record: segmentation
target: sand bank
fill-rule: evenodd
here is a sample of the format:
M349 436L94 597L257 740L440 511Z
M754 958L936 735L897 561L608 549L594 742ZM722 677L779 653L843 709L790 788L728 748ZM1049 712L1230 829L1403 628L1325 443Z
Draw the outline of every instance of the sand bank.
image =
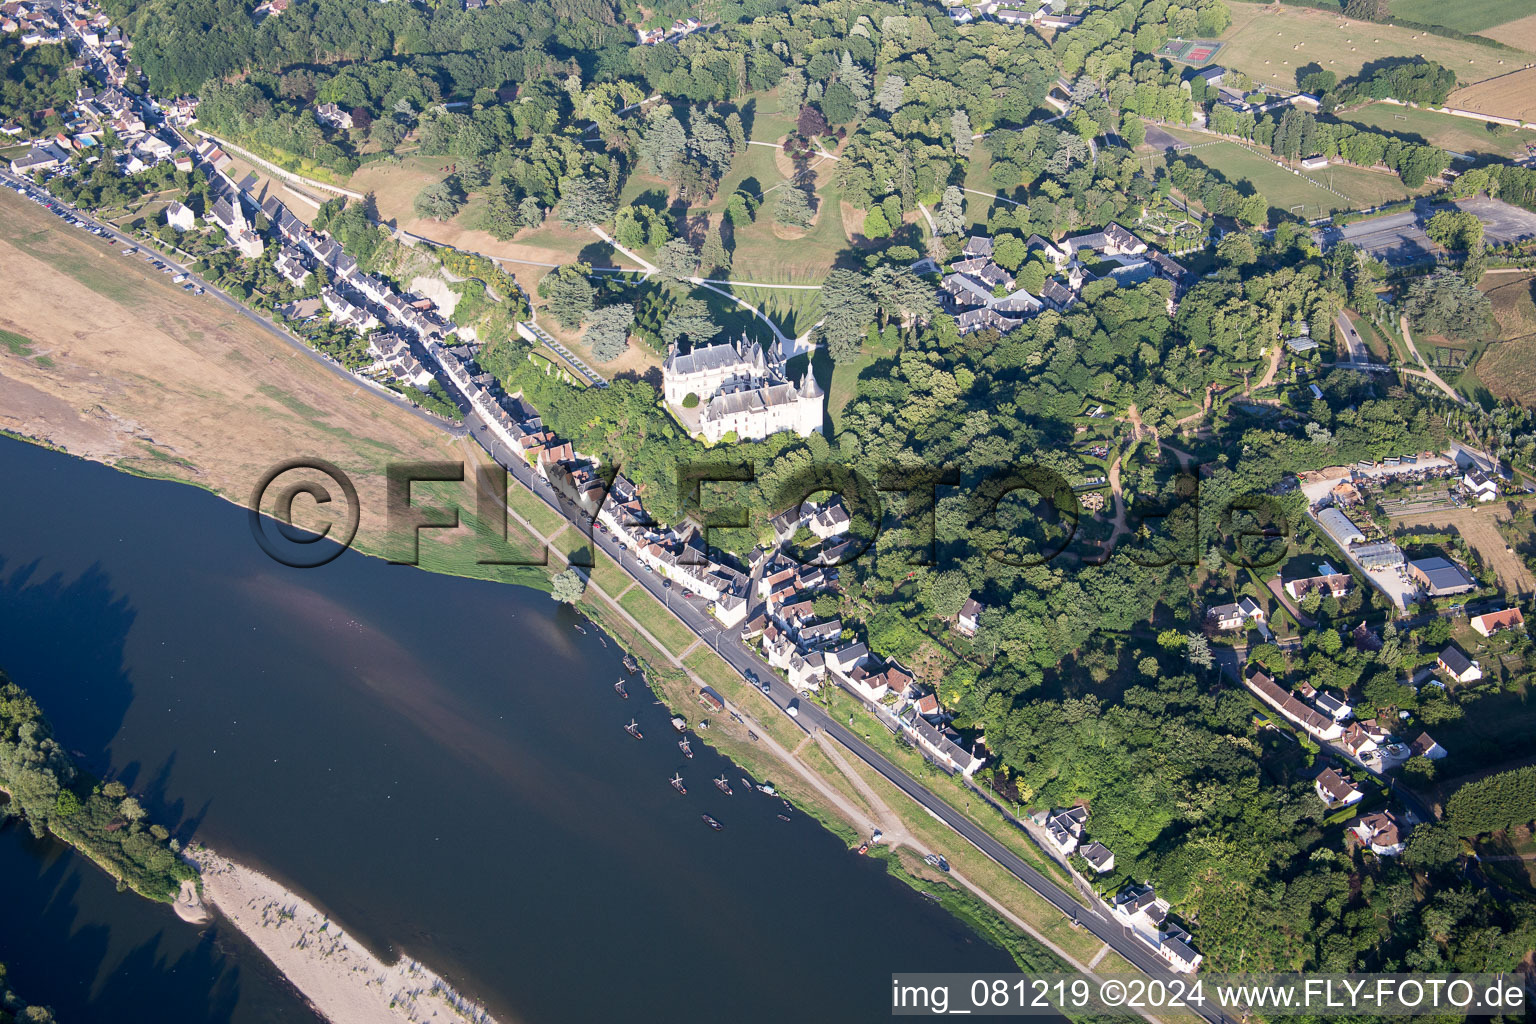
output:
M496 1024L495 1018L474 1002L458 994L434 972L406 956L390 966L379 959L314 906L266 876L203 848L187 852L202 874L203 900L241 930L331 1024L376 1024L387 1021L441 1024L457 1021Z

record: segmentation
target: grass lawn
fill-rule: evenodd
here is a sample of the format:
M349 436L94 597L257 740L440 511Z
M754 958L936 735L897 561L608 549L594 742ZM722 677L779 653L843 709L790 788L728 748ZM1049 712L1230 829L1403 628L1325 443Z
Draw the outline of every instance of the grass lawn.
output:
M1170 134L1199 146L1190 155L1235 183L1246 180L1265 198L1272 210L1287 212L1298 206L1297 213L1311 219L1344 210L1369 207L1407 196L1410 192L1395 175L1342 165L1337 165L1302 176L1276 164L1272 159L1244 145L1231 141L1213 142L1211 136L1191 131L1169 128ZM1349 198L1342 198L1308 179L1328 183Z
M771 319L787 335L798 337L809 331L821 316L820 292L812 290L793 290L757 288L736 285L727 289L734 295L756 307ZM761 321L756 319L749 311L737 307L742 315L757 323L757 330L762 331Z
M1221 38L1226 45L1220 56L1221 64L1247 72L1256 83L1295 89L1297 69L1312 62L1336 73L1340 80L1358 75L1365 63L1390 58L1427 58L1454 70L1462 83L1475 82L1520 68L1527 61L1525 55L1391 25L1352 21L1337 13L1301 8L1280 8L1243 2L1232 4L1232 25Z
M1474 155L1488 154L1505 160L1524 153L1526 142L1536 141L1536 133L1521 130L1502 137L1493 136L1480 122L1428 110L1383 103L1372 103L1339 115L1340 119L1361 126L1435 145L1447 150Z
M632 615L673 654L678 655L697 639L694 634L667 609L653 598L648 591L642 587L631 590L619 603Z
M548 538L568 522L551 508L541 499L519 484L513 483L508 490L508 503L513 510L533 525L538 532Z
M854 396L859 378L876 362L894 358L896 354L896 347L877 342L866 341L857 360L835 365L822 349L816 351L814 364L818 381L826 382L830 372L830 385L825 388L828 393L827 411L829 416L836 417Z
M606 593L616 598L628 587L634 584L634 579L608 555L600 551L595 564L590 573L592 581L595 585Z

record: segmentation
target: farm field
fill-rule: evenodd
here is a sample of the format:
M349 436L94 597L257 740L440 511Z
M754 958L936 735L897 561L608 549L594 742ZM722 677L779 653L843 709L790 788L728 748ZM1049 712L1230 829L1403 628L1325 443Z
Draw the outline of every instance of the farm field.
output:
M1528 120L1536 120L1536 68L1526 68L1495 79L1481 82L1453 92L1447 100L1447 106L1484 114Z
M1532 300L1533 276L1526 274L1507 274L1494 272L1485 275L1479 287L1490 297L1499 329L1498 340L1489 343L1474 367L1478 378L1493 395L1525 403L1536 402L1536 303Z
M1520 18L1502 23L1480 34L1502 43L1528 51L1536 52L1536 12Z
M1497 501L1484 508L1466 508L1397 517L1392 521L1395 529L1404 530L1420 527L1430 527L1437 530L1452 529L1461 535L1483 563L1495 572L1500 590L1510 599L1536 592L1536 582L1518 554L1510 552L1498 528L1497 517L1509 518L1507 514L1495 513L1495 507L1502 507Z
M1269 157L1236 142L1225 140L1215 141L1212 136L1188 130L1165 128L1173 136L1197 147L1189 154L1234 182L1248 180L1272 207L1286 212L1300 206L1296 213L1310 220L1348 209L1366 208L1406 197L1411 193L1395 175L1339 164L1303 177L1277 165ZM1336 195L1309 179L1330 183L1342 196Z
M1461 84L1471 84L1520 68L1531 58L1527 55L1506 53L1479 44L1388 25L1351 20L1339 15L1313 9L1272 7L1239 3L1232 5L1233 23L1223 37L1222 63L1248 73L1255 82L1295 89L1297 68L1312 62L1337 73L1340 79L1357 75L1366 63L1392 57L1432 59L1455 71Z
M1441 147L1446 150L1477 156L1485 154L1503 159L1508 159L1524 153L1526 144L1536 142L1536 132L1519 130L1502 137L1493 135L1482 122L1423 109L1384 103L1371 103L1358 109L1339 113L1339 119L1365 128L1371 128Z
M1389 7L1391 13L1400 18L1428 25L1439 25L1465 33L1487 34L1486 30L1510 20L1512 14L1519 13L1517 5L1505 0L1459 0L1455 3L1447 3L1442 0L1391 0Z

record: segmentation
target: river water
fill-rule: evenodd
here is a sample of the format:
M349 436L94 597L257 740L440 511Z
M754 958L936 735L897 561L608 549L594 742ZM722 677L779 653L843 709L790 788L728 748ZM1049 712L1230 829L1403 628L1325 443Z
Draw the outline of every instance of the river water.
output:
M349 553L318 570L289 569L268 560L251 539L246 512L194 487L142 479L4 438L0 442L0 666L41 701L62 743L94 771L120 779L142 796L156 818L299 890L385 957L405 949L510 1022L886 1020L892 971L1010 971L1008 957L798 812L782 823L779 800L740 791L740 771L701 745L694 761L682 760L664 711L636 684L629 702L613 693L621 656L541 592L439 576ZM13 826L0 834L0 961L10 965L12 986L77 1022L120 1021L126 999L176 1021L314 1020L255 950L227 925L198 930L161 908L121 893L82 859ZM707 781L723 772L737 785L731 798ZM634 715L647 737L637 744L621 728ZM666 784L675 769L689 782L686 798ZM707 811L727 826L715 834L699 818Z

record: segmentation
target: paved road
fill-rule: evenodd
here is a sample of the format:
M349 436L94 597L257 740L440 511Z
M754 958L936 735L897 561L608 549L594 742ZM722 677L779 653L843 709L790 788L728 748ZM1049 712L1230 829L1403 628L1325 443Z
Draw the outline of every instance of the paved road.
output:
M1367 364L1371 362L1370 353L1354 325L1346 314L1341 310L1337 316L1335 321L1346 343L1349 353L1349 362L1357 364Z

